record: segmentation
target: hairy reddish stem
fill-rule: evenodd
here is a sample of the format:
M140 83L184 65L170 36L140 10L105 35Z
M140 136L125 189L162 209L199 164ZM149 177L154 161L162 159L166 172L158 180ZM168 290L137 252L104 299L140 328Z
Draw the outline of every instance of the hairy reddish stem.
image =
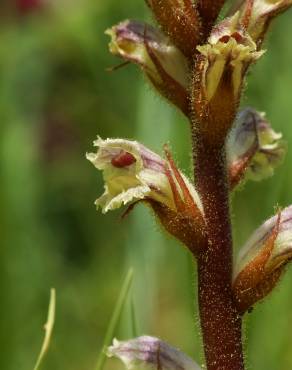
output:
M244 370L242 346L241 319L234 304L232 296L232 237L229 204L229 197L228 180L226 168L225 148L224 144L214 147L207 142L197 130L194 134L194 156L196 183L204 208L206 224L206 230L208 242L198 257L198 280L200 317L203 336L205 355L208 370Z
M198 11L203 21L203 31L205 38L207 38L224 4L226 0L198 0L197 5Z

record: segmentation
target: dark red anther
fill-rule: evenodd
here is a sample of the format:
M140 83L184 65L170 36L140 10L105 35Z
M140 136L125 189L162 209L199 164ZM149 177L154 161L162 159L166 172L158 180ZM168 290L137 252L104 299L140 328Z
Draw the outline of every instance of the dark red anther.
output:
M130 153L125 151L122 151L114 157L112 158L111 163L114 167L121 168L129 166L136 162L136 160L134 156Z
M243 39L242 35L238 32L235 32L230 36L237 41L239 43L241 43Z
M219 41L224 43L228 43L229 39L230 41L230 36L229 35L226 35L222 36L219 40Z
M224 43L228 43L230 39L231 38L235 39L238 43L240 43L244 40L243 39L242 35L238 32L234 32L231 36L227 35L222 36L219 40L219 41Z

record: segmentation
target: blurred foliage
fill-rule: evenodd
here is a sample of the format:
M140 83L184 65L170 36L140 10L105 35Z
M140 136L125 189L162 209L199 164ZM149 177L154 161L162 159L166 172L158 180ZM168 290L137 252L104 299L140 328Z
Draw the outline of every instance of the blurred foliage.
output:
M103 137L120 136L137 139L161 153L163 143L170 142L176 158L186 173L190 174L190 143L188 127L182 116L154 95L134 66L129 66L112 73L106 73L105 68L120 63L107 52L107 40L103 30L124 18L149 18L144 1L86 0L80 1L2 0L0 15L0 133L0 228L1 234L0 265L1 302L0 339L0 368L7 370L33 369L43 336L41 328L45 320L50 287L55 287L57 292L56 324L51 347L43 369L89 370L94 368L123 278L131 265L135 271L133 287L116 334L121 339L131 337L134 331L160 337L202 361L201 341L195 304L196 296L194 280L196 273L190 256L178 243L161 233L148 210L140 206L122 222L118 211L104 216L95 210L93 202L102 191L102 178L85 158L85 152L92 149L92 142L97 134ZM243 103L266 111L276 130L282 131L287 141L292 143L291 100L292 75L291 70L292 50L290 42L292 12L277 20L266 46L269 51L252 71ZM292 331L286 329L292 326L292 273L291 269L271 297L254 309L245 322L247 333L247 362L251 368L259 370L286 370L292 368ZM256 226L273 213L275 205L285 206L291 203L292 174L291 169L292 151L289 151L285 162L274 177L262 183L250 183L234 196L233 208L236 246L240 246ZM106 369L123 368L120 364L112 360L107 362ZM133 310L137 321L137 328L133 329Z

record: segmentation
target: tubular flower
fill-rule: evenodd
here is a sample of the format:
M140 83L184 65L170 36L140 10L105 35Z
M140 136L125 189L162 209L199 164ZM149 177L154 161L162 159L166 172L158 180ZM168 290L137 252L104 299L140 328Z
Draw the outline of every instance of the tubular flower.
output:
M247 30L252 38L257 44L259 46L261 45L269 26L274 17L285 11L292 6L292 0L247 0L242 7L241 11L242 13L242 21Z
M195 234L202 234L203 222L202 206L198 195L193 185L175 166L169 152L167 151L168 160L165 160L136 141L120 139L111 139L103 140L99 138L93 143L98 148L97 153L87 153L87 159L93 163L95 167L102 171L105 182L105 193L95 201L96 207L101 207L104 213L128 204L143 200L150 205L166 229L173 235L193 249L195 240ZM185 222L181 223L183 218Z
M196 47L199 52L196 65L196 73L193 82L192 98L196 116L202 130L213 137L225 138L233 122L239 102L245 74L250 64L256 61L264 52L256 50L256 45L248 34L240 25L240 13L238 12L233 16L226 19L213 28L207 44Z
M231 188L237 185L243 178L258 181L273 175L275 168L282 162L286 152L286 143L282 139L282 134L274 131L267 120L264 113L260 113L251 108L247 108L240 112L228 139L227 144L227 156L229 171Z
M268 220L259 228L258 228L240 251L238 256L234 274L233 290L239 310L243 312L250 308L254 304L263 298L274 288L283 272L285 265L292 259L292 206L289 206L277 215Z
M256 45L248 34L239 28L239 18L240 14L236 13L234 16L222 22L213 28L208 44L197 47L198 51L204 56L205 64L203 80L203 85L207 101L210 101L216 93L222 82L225 73L230 73L231 82L233 86L233 92L234 96L238 97L239 91L242 84L242 79L245 71L249 64L257 60L264 52L256 52Z
M113 54L121 57L127 61L132 62L140 66L148 78L159 92L182 110L186 115L188 111L188 96L187 91L189 75L188 64L187 60L179 49L170 43L168 38L155 28L145 23L136 21L131 21L127 20L107 30L106 33L111 37L110 50Z
M183 370L200 370L200 367L190 358L183 353L164 342L156 338L148 336L143 336L131 340L119 342L118 340L114 339L112 346L108 348L107 355L110 357L117 357L124 363L127 369L145 369L176 370L178 369Z

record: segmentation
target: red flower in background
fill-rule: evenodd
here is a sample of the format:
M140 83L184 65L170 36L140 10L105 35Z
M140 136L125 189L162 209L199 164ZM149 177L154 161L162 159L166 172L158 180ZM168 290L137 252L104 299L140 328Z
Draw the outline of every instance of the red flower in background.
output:
M16 6L18 11L22 14L26 14L39 9L43 4L43 0L16 0Z

